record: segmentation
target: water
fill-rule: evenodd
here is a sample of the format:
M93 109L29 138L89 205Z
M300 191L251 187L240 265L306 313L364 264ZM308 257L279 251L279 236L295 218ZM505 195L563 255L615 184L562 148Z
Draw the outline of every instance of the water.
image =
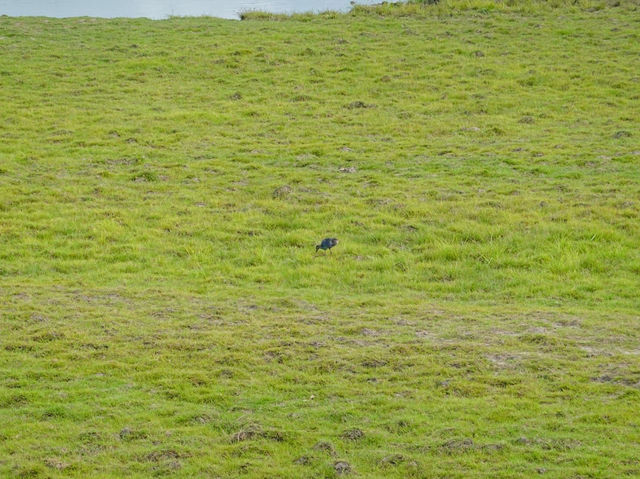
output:
M153 19L163 19L169 16L199 16L203 15L233 19L239 18L239 14L244 11L257 10L280 13L304 12L329 10L348 11L350 7L350 0L111 0L107 1L93 0L0 0L0 15L19 16L74 17L85 16L109 18L120 17L145 17ZM369 4L378 3L382 0L357 0L358 4Z

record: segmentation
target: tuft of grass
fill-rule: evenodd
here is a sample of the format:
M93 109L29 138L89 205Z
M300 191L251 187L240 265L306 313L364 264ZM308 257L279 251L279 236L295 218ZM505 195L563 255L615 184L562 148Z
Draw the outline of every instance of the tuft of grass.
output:
M194 17L165 20L0 18L0 477L333 477L350 474L365 477L631 477L640 474L637 412L640 405L639 301L640 247L639 23L636 3L441 2L436 5L405 4L355 8L348 14L273 16L251 12L246 23ZM341 240L330 254L315 254L315 245L327 235Z

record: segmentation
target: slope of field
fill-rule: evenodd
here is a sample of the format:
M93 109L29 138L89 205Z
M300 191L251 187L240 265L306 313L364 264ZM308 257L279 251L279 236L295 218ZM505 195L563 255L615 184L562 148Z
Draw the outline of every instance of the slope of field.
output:
M640 121L640 11L633 2L606 8L467 8L386 6L339 15L280 17L252 14L243 22L177 17L166 21L20 18L0 17L0 476L5 477L360 477L499 477L603 478L640 475ZM314 254L314 245L327 235L341 240L331 254Z

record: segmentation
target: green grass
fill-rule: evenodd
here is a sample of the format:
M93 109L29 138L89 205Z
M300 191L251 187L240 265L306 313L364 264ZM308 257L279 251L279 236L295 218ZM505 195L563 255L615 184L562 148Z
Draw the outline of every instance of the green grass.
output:
M0 17L0 477L335 477L337 461L347 461L355 477L440 478L495 477L608 478L640 475L640 127L640 11L636 2L564 4L461 2L354 9L350 14L277 16L251 13L244 22L178 17L166 21L20 18ZM341 239L333 254L314 254L314 245L327 235Z

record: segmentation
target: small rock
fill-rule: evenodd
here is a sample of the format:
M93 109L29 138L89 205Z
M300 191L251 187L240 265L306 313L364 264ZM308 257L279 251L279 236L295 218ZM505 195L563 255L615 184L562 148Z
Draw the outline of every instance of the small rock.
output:
M349 463L345 461L338 461L336 462L335 462L333 467L337 474L346 474L351 473L352 469Z

